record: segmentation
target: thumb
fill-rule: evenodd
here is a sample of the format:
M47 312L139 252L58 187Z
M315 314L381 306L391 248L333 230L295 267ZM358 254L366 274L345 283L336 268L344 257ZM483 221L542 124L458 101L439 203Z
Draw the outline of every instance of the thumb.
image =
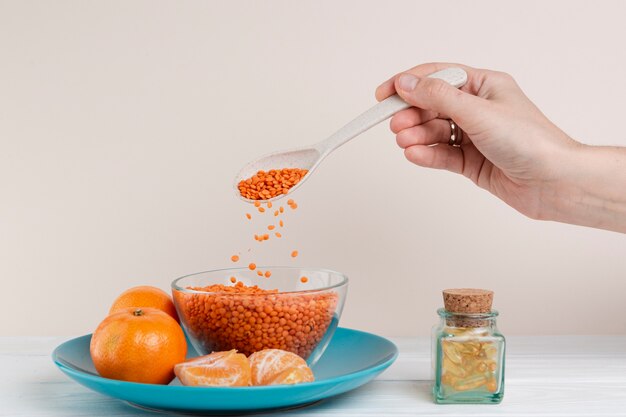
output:
M441 79L431 78L425 77L421 78L409 73L403 73L396 78L395 83L395 87L398 94L402 99L413 106L423 109L433 111L451 118L461 125L466 124L471 124L475 117L479 117L486 104L485 100L464 92L454 87Z

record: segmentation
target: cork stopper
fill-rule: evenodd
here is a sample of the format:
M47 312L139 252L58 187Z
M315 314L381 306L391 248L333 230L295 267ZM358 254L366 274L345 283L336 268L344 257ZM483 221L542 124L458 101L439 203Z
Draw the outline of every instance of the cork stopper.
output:
M446 289L443 292L445 310L452 313L465 314L478 314L491 312L493 297L493 291L481 289ZM454 317L446 320L447 325L458 327L472 328L481 327L489 326L489 321L481 319L468 317Z
M449 289L443 290L444 306L447 311L455 313L462 313L466 314L471 313L487 313L491 311L493 296L493 291L482 289L472 289L464 288L462 289Z

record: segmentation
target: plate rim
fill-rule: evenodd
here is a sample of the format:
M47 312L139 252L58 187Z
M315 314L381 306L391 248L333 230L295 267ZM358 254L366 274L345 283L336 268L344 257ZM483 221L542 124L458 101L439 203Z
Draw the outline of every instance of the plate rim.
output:
M396 344L390 340L382 336L368 332L344 327L338 327L335 331L358 333L381 339L393 347L393 353L387 356L379 363L373 366L362 369L349 373L326 379L303 383L290 385L277 385L246 387L207 387L161 384L154 384L125 381L107 378L67 366L59 358L58 352L65 344L87 337L91 337L93 333L71 338L56 346L51 355L52 359L55 364L62 372L74 375L82 379L88 380L92 382L101 383L108 385L124 385L128 384L133 387L172 391L205 390L220 391L227 390L230 392L246 392L252 389L255 391L279 391L290 390L296 387L314 387L327 385L328 383L337 384L349 380L368 375L385 369L395 362L399 354L399 350Z

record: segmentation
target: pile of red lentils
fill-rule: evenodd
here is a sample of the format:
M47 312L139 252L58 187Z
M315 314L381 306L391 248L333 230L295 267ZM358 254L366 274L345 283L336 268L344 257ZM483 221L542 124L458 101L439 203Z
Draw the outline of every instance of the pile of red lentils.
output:
M279 170L271 170L267 172L262 170L259 171L249 179L241 180L238 184L238 188L242 197L254 200L268 200L277 196L288 193L290 188L296 185L309 171L305 169L293 168L284 168Z
M254 286L245 286L241 281L232 286L216 285L204 287L190 287L190 289L204 292L199 294L173 291L183 319L192 335L203 343L207 351L221 351L235 349L247 356L259 350L271 348L287 350L306 359L320 342L330 325L337 305L338 297L335 292L305 293L285 293L279 294L277 290L267 290Z

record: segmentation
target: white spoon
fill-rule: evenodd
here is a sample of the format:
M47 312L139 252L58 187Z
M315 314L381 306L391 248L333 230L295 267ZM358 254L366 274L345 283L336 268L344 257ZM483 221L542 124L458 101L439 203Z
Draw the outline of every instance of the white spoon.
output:
M252 203L256 201L265 202L280 199L287 194L282 194L267 200L252 200L241 196L237 186L240 181L251 177L260 170L268 171L273 169L294 168L307 169L308 173L294 186L289 190L288 194L298 188L314 171L317 167L329 154L342 145L381 122L389 118L398 112L411 107L396 94L382 101L357 117L326 139L311 146L272 153L246 164L236 177L234 185L235 191L239 197L245 201ZM441 70L430 75L427 77L442 79L458 89L467 82L467 73L461 68L452 67Z

